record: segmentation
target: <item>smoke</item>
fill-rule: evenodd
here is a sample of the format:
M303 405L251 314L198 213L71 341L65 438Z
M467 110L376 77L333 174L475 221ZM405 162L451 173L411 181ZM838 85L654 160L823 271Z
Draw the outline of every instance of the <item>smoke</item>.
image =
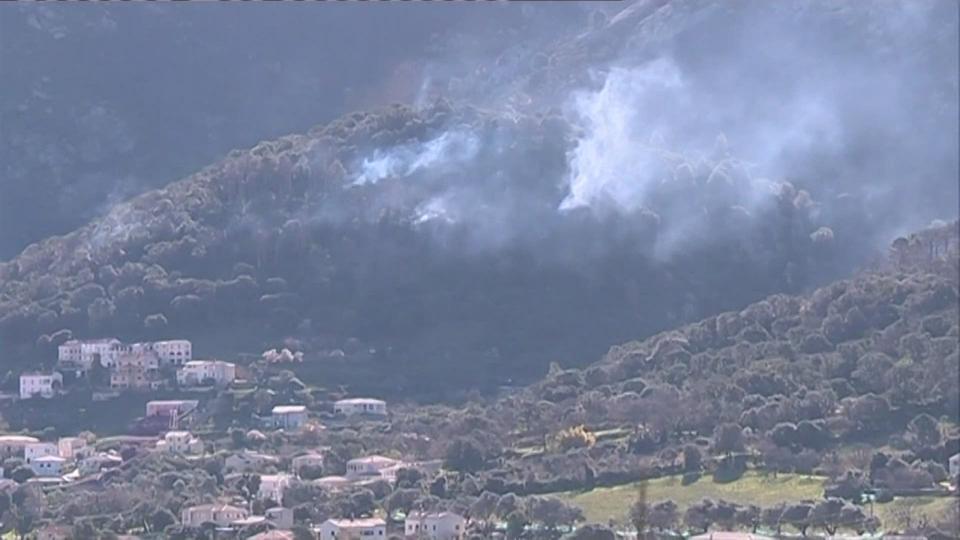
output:
M448 168L468 162L476 157L479 147L479 142L473 134L460 131L448 131L433 139L423 142L410 143L386 149L375 149L372 157L364 158L360 166L360 173L352 185L357 186L373 184L390 177L407 177L423 170L429 169L435 172L442 172Z

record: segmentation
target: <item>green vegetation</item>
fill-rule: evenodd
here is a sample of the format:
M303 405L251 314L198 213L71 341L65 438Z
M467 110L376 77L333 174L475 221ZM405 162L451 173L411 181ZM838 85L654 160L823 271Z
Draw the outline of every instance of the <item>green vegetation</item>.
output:
M785 503L821 499L823 495L825 477L790 474L773 475L750 471L737 481L721 483L715 482L708 476L688 485L683 485L681 474L647 481L647 500L652 503L673 499L682 513L687 507L704 499L723 500L743 505L770 506L781 502ZM581 508L588 522L605 523L611 520L625 523L631 506L637 498L639 482L626 485L606 488L599 488L585 492L570 492L559 494L559 497Z

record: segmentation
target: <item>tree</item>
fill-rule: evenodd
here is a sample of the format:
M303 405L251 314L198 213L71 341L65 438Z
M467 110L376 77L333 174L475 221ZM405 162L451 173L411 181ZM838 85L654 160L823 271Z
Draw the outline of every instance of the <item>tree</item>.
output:
M702 455L700 450L696 445L688 444L683 449L684 472L696 472L700 471L702 464Z
M673 530L676 526L679 518L678 506L671 500L657 502L649 510L647 519L650 526L656 530L661 531Z
M520 538L529 523L528 518L521 512L516 510L507 515L506 518L507 526L506 535L508 539L516 539Z
M717 426L714 431L714 450L719 453L728 453L740 452L744 450L744 439L742 429L738 424L730 423L725 423Z
M462 438L452 442L447 449L444 462L446 468L460 472L476 472L483 469L485 465L485 459L483 454L479 447L473 440Z
M556 497L532 497L527 500L527 507L526 514L531 521L542 524L547 529L552 531L556 530L559 526L569 526L583 519L582 511L578 508L568 504Z
M792 505L785 508L781 517L782 521L796 528L801 534L805 536L806 532L810 525L809 517L813 507L810 503L801 503Z
M161 508L152 513L150 517L149 523L152 531L162 531L167 527L177 522L176 517L168 510L164 508Z
M738 525L748 528L755 533L761 524L761 510L758 506L752 505L736 508L735 520Z
M812 509L809 514L809 525L822 528L828 535L834 535L841 522L841 513L844 507L844 500L837 498L828 498L817 503Z
M714 506L713 502L707 499L688 507L683 518L684 524L692 529L702 531L706 531L713 522L712 515L712 510Z
M26 466L21 466L14 470L11 475L11 479L12 479L19 484L22 484L31 478L33 478L35 475L34 471L30 468Z
M780 536L783 522L783 515L785 511L785 504L779 504L762 510L760 520L763 525L768 528L776 531Z
M942 435L939 422L928 414L922 413L913 418L908 425L908 437L918 450L920 448L932 447L941 443Z

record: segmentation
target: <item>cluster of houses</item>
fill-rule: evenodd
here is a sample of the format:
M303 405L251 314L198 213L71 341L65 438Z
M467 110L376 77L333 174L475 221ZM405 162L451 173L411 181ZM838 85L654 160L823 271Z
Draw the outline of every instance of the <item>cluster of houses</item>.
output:
M23 459L25 465L30 468L39 481L60 483L98 472L103 469L118 466L123 462L120 456L112 453L96 452L94 448L88 445L85 439L78 437L64 437L55 442L49 441L41 441L34 437L18 435L2 435L0 439L0 456L4 459L14 457Z
M171 382L169 373L175 369L177 384L182 387L203 386L222 386L230 384L236 377L236 366L232 363L216 360L194 360L192 344L189 340L174 340L134 343L126 343L114 338L89 340L69 340L59 346L56 370L50 373L23 373L20 378L20 399L35 397L51 398L62 390L65 376L72 379L86 378L92 370L101 367L109 372L109 387L114 390L157 390Z
M205 523L211 523L222 529L238 530L244 527L265 522L277 529L272 535L263 538L284 538L283 534L293 526L293 511L287 508L275 507L265 510L262 516L252 515L243 507L230 504L219 503L199 505L185 508L180 512L182 525L198 528ZM402 536L413 539L446 540L461 540L465 538L466 518L451 512L414 512L405 517ZM361 518L357 519L329 519L313 529L314 536L321 540L361 540L369 538L387 538L387 522L381 518Z

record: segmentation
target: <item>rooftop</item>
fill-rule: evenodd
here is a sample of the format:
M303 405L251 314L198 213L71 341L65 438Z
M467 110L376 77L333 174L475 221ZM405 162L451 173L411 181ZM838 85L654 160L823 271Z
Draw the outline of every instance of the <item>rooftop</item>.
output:
M306 412L306 407L302 405L283 405L281 406L275 406L272 410L272 414L280 414L295 413Z
M365 528L370 527L385 526L385 520L378 518L363 518L359 519L331 519L327 520L327 523L331 523L336 526L342 528Z
M336 401L336 404L384 404L385 406L385 401L379 399L371 398L348 398Z
M380 455L371 455L373 456L368 456L349 460L348 463L359 464L390 465L399 464L401 461Z
M44 456L42 457L34 458L33 462L53 462L62 463L67 460L58 456Z

